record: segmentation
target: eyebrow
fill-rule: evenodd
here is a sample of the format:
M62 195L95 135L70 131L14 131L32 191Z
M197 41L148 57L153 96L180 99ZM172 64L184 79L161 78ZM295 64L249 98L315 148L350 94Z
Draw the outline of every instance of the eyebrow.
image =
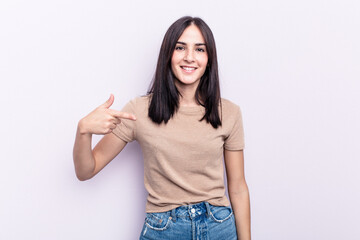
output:
M204 43L197 43L194 45L199 46L207 45ZM182 42L178 41L177 44L186 45L188 45L184 42Z

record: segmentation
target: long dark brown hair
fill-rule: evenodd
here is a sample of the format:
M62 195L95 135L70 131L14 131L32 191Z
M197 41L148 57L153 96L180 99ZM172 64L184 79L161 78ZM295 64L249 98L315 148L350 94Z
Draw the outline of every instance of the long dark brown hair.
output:
M200 18L196 17L185 16L177 20L170 26L165 35L161 46L156 69L154 77L147 93L152 95L148 110L148 116L156 123L160 124L164 121L165 125L179 108L179 97L180 93L176 87L174 81L175 77L171 69L171 60L177 41L188 26L192 24L196 25L200 30L205 40L206 48L208 56L208 63L205 71L200 81L195 93L195 98L197 102L205 108L205 115L199 120L201 121L204 119L215 128L221 125L218 107L221 102L219 81L217 57L215 41L211 30L207 24Z

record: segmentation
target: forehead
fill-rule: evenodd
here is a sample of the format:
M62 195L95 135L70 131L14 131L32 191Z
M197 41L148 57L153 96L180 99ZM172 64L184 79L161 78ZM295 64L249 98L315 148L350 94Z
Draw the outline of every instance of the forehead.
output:
M186 28L178 40L179 41L187 43L205 43L204 37L203 36L200 30L195 24L191 24Z

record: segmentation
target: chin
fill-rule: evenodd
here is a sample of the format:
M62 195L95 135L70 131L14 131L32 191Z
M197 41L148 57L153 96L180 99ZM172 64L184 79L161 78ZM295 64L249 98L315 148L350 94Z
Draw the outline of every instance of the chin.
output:
M177 80L180 84L185 85L191 85L196 84L200 81L199 80L185 79L180 79L182 80Z

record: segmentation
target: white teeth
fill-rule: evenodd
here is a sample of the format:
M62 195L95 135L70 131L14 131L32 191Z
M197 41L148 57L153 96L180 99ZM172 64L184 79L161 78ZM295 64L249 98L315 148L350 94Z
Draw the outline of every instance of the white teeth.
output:
M184 70L189 71L195 70L195 68L189 67L182 67Z

